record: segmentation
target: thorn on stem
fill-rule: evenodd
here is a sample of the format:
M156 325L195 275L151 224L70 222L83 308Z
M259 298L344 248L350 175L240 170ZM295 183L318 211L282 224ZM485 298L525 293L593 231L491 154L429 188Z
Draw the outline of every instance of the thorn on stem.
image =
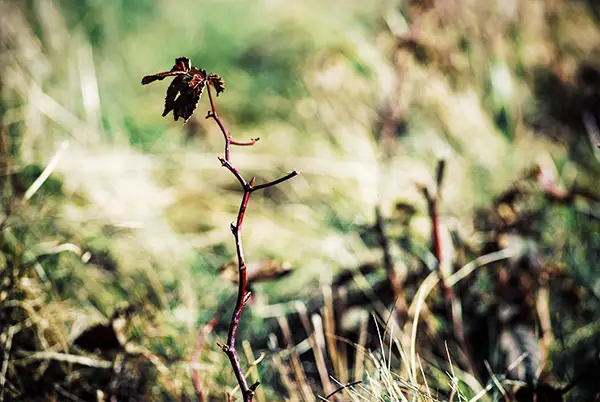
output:
M222 166L226 166L226 160L222 157L218 157L219 161L220 161Z
M247 304L248 300L250 299L251 293L252 292L247 292L245 296L244 295L243 303L244 305Z
M237 226L233 223L230 224L230 229L232 233L233 234L235 235L237 231Z
M258 381L254 383L255 384L250 385L249 389L253 392L256 391L256 390L260 384L260 382Z
M250 182L249 185L249 187L251 190L254 186L256 179L257 178L253 177Z

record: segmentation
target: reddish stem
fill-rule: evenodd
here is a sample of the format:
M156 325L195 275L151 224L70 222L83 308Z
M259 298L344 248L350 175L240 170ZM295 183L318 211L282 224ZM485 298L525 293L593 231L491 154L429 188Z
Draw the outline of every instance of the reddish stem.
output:
M437 204L437 196L429 199L428 201L429 207L432 224L432 228L433 246L435 255L438 261L438 266L441 267L442 263L442 251L440 235L439 224L439 220ZM444 286L446 286L445 281L443 279ZM444 275L442 275L444 278L445 279Z
M223 166L227 167L240 183L245 190L247 186L248 186L248 184L239 171L234 167L230 164L229 160L219 157L218 158L222 165Z
M251 178L250 182L246 181L238 169L233 166L230 161L230 144L245 146L253 145L259 138L253 139L247 143L234 142L217 114L212 95L210 85L208 85L208 90L211 107L207 117L215 120L224 136L225 142L225 157L219 157L221 164L233 174L243 188L243 194L235 224L230 225L235 241L239 275L237 301L232 316L229 328L227 342L222 349L228 356L245 402L252 402L254 393L258 383L248 386L235 346L237 332L242 311L249 298L250 294L247 289L247 273L241 235L243 222L250 197L253 191L276 185L297 175L296 170L283 177L267 183L255 186L255 178Z
M437 169L435 194L431 194L425 186L423 192L428 204L428 208L432 226L432 245L433 251L438 262L437 266L440 279L441 292L451 317L454 334L464 355L467 366L472 373L475 373L473 364L466 344L460 303L456 298L452 288L448 283L445 273L442 268L443 260L442 243L440 233L440 226L438 208L438 202L441 196L441 186L443 181L445 166L445 161L441 160L438 164Z
M253 398L253 392L248 385L243 372L235 346L236 336L240 318L243 309L250 295L247 289L247 280L246 265L242 245L241 232L243 221L251 193L251 188L242 177L244 192L238 213L236 224L231 226L231 229L235 240L238 263L238 271L239 275L238 288L238 295L228 332L227 344L223 346L223 350L227 355L234 370L235 375L243 395L244 401L250 402ZM226 160L225 162L231 172L237 172Z
M214 316L205 326L200 329L196 346L194 354L192 358L192 364L197 362L204 344L205 344L206 338L214 328L218 322L218 316ZM192 366L192 376L195 389L198 400L198 402L204 402L204 395L197 368Z
M232 140L231 136L225 128L223 123L219 117L215 106L210 84L211 83L207 82L207 88L211 109L207 114L206 118L210 118L214 119L221 131L223 135L225 140L224 157L225 160L230 161L230 151L231 145L242 146L251 146L255 144L261 138L253 138L248 142L240 142Z

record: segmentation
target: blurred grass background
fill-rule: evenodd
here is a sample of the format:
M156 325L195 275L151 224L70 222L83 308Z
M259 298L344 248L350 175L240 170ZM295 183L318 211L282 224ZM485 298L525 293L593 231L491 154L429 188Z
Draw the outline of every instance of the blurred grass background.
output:
M409 231L412 241L426 251L430 237L426 203L415 184L433 184L434 167L441 157L448 163L441 211L451 226L477 241L473 218L477 209L491 204L497 195L535 164L553 173L564 187L576 183L598 191L599 151L590 144L582 119L585 112L599 118L600 67L598 6L594 2L518 0L486 4L472 1L238 1L4 0L0 2L2 165L4 180L3 268L7 273L13 260L46 256L32 271L23 272L17 294L6 285L0 301L18 300L29 306L42 333L28 350L65 349L83 329L107 320L123 303L139 307L128 333L131 340L165 361L155 380L149 378L148 399L191 399L194 393L185 362L192 355L197 331L235 294L236 286L221 280L218 268L236 258L228 222L234 221L241 194L232 177L215 158L222 153L222 137L214 123L203 118L209 104L204 98L187 126L161 116L165 85L140 86L141 76L169 69L176 57L188 56L194 65L223 76L228 89L216 100L219 112L235 139L262 138L254 147L233 148L232 159L245 176L267 182L294 168L303 175L253 197L245 223L244 244L248 261L275 260L293 267L290 275L275 282L255 285L263 300L244 315L242 340L268 337L262 316L271 314L266 305L318 298L338 272L381 260L381 250L366 239L364 228L374 223L376 206L389 218L395 217L398 200L414 205L417 213ZM564 247L547 253L577 269L597 295L598 207L585 205L596 217L596 226L576 212L560 210L543 220L547 246L561 235ZM226 338L219 330L208 342L201 370L208 389L217 393L236 385L225 358L213 343ZM17 202L54 156L58 162L51 176L31 199ZM277 379L264 364L266 400L276 400ZM395 258L402 260L403 250L394 248Z

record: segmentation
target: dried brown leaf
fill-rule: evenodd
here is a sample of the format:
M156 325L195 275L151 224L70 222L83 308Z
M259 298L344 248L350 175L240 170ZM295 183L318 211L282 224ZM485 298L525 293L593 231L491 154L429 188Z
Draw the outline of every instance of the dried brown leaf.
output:
M142 82L141 80L142 85L145 85L153 82L157 80L162 80L167 77L185 74L185 72L181 71L169 71L167 72L163 72L143 77Z
M176 59L175 63L170 71L145 76L142 80L143 85L169 77L175 77L167 89L165 97L165 105L163 113L163 117L172 111L175 120L182 118L186 121L189 119L195 110L208 80L214 87L218 94L224 91L225 85L224 80L219 76L215 74L207 74L206 70L192 66L190 60L184 56Z
M225 83L223 79L219 75L210 73L207 78L211 85L215 88L217 95L217 96L225 90Z
M165 103L164 110L162 116L166 116L170 111L174 110L176 103L175 105L176 98L181 89L185 84L183 81L184 76L179 76L174 78L174 79L169 86L166 92Z
M204 88L204 85L193 88L189 88L184 91L181 91L175 103L175 106L173 110L174 118L177 121L179 117L182 117L186 122L195 110Z
M190 59L186 57L179 57L181 58L177 58L174 66L171 71L180 71L187 72L192 68Z

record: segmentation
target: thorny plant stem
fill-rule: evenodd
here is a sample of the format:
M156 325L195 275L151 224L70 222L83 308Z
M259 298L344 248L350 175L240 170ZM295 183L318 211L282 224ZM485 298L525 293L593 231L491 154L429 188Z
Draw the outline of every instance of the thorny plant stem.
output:
M237 301L232 316L229 328L227 342L222 349L228 356L245 402L251 402L258 383L248 386L235 346L237 332L242 311L250 296L247 287L247 274L241 234L243 222L250 197L253 191L276 185L297 175L295 170L283 177L267 183L256 186L254 177L248 183L239 171L230 163L230 145L237 145L248 146L254 144L259 138L253 139L247 143L234 142L217 114L212 95L210 84L207 85L211 109L206 117L214 119L223 134L225 141L224 157L219 157L221 164L233 174L243 188L243 194L235 224L231 224L231 230L234 237L238 262L238 271L239 275Z

